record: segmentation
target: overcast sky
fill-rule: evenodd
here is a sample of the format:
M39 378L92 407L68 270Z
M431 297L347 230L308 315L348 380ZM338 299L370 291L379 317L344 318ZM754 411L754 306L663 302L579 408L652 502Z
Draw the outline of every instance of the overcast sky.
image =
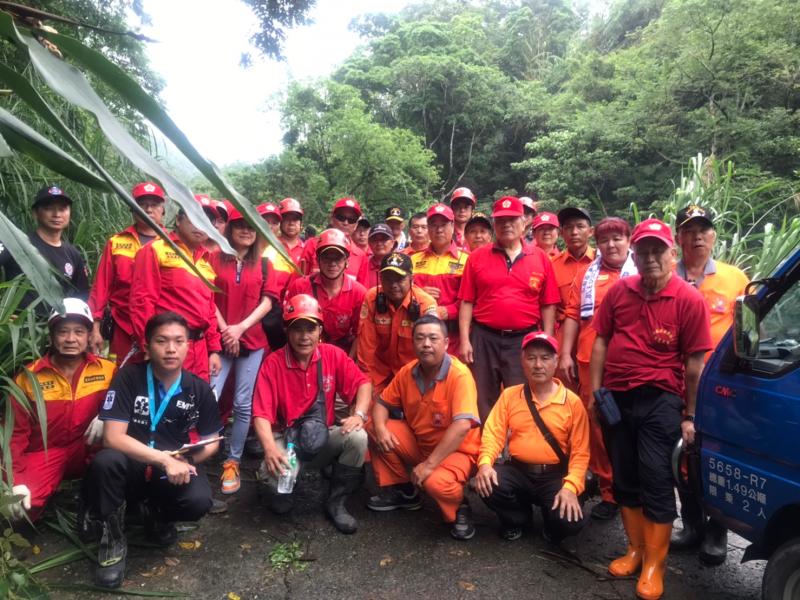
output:
M310 14L314 24L289 31L284 49L286 63L280 63L260 58L254 51L254 64L246 69L238 66L242 53L253 50L247 42L256 28L256 21L249 9L239 0L144 0L144 8L153 22L143 28L143 33L160 42L147 45L151 66L166 82L163 98L172 117L202 154L221 165L238 161L253 162L279 152L281 148L281 132L275 96L283 90L290 78L303 79L326 76L359 45L359 37L348 29L349 22L356 16L375 11L393 13L410 4L409 0L319 0Z

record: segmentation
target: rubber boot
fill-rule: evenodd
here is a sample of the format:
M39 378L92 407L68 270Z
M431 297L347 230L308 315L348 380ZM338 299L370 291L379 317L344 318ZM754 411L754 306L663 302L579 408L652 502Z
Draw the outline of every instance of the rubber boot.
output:
M609 564L608 571L611 575L618 577L625 577L635 574L641 567L644 554L644 518L641 507L621 507L621 515L625 531L628 537L628 547L625 555L616 559Z
M657 600L663 596L663 580L672 529L672 523L656 523L644 518L644 528L645 552L640 576L636 588L637 596L644 600Z
M353 534L357 529L357 523L354 517L347 511L346 502L348 496L358 490L362 481L362 469L358 467L352 467L335 462L332 469L330 494L325 506L325 513L330 518L337 530L346 534Z
M95 573L95 584L100 587L111 589L115 589L121 586L125 574L127 550L127 542L124 531L125 511L125 503L101 523L103 528L98 548L98 566Z
M103 527L103 522L91 514L86 506L84 501L81 499L78 504L77 513L77 531L78 537L85 545L99 541L102 535Z
M723 526L712 519L706 523L705 534L699 552L699 558L702 563L708 566L718 566L725 562L727 554L727 529Z
M693 550L699 546L703 540L705 527L704 524L705 519L702 508L697 499L696 495L682 491L678 491L681 503L681 511L682 529L673 533L670 543L670 551L678 551Z
M177 541L177 531L173 523L167 521L162 508L149 500L141 504L141 514L143 519L146 537L147 540L161 547L167 547L173 544Z

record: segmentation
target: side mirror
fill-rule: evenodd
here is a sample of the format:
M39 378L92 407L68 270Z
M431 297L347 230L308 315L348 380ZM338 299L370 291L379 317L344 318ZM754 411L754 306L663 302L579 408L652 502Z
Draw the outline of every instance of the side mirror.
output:
M736 356L743 359L753 359L758 356L759 346L759 306L757 297L753 293L737 297L735 305L734 324L734 348Z

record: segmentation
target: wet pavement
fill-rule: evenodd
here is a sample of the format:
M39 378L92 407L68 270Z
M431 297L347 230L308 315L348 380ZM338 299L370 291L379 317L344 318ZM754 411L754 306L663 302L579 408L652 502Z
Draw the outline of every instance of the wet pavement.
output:
M453 540L431 501L415 512L374 513L366 509L367 489L350 499L349 505L360 525L356 535L339 535L322 514L323 489L328 485L317 473L304 473L299 480L295 509L287 516L274 516L261 502L252 475L256 462L245 463L243 488L232 496L218 496L228 503L227 513L205 517L196 529L180 532L179 544L166 549L135 547L130 548L125 590L183 592L191 598L212 599L327 599L338 598L388 600L420 598L457 599L500 598L553 599L634 599L635 580L614 580L607 577L604 566L626 548L620 518L607 522L592 521L579 537L564 541L565 553L545 543L538 531L539 516L519 541L510 542L499 539L496 519L475 494L468 495L477 527L476 537L466 543ZM751 600L759 599L764 562L739 563L746 541L731 535L727 563L717 568L702 567L695 554L672 554L669 559L664 598L687 600ZM91 583L89 561L84 560L48 571L43 578L48 582ZM62 537L44 530L32 540L42 549L39 560L70 545ZM110 598L122 596L56 591L53 598ZM285 569L275 562L290 549L296 554Z

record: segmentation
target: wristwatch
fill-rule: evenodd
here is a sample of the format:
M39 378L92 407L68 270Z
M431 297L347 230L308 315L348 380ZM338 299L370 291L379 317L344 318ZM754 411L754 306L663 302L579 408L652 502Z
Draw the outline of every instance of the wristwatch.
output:
M686 414L685 416L684 414L682 421L689 421L694 423L695 419L695 415Z
M354 414L362 419L363 423L365 424L369 421L369 417L365 412L360 410L356 410Z

